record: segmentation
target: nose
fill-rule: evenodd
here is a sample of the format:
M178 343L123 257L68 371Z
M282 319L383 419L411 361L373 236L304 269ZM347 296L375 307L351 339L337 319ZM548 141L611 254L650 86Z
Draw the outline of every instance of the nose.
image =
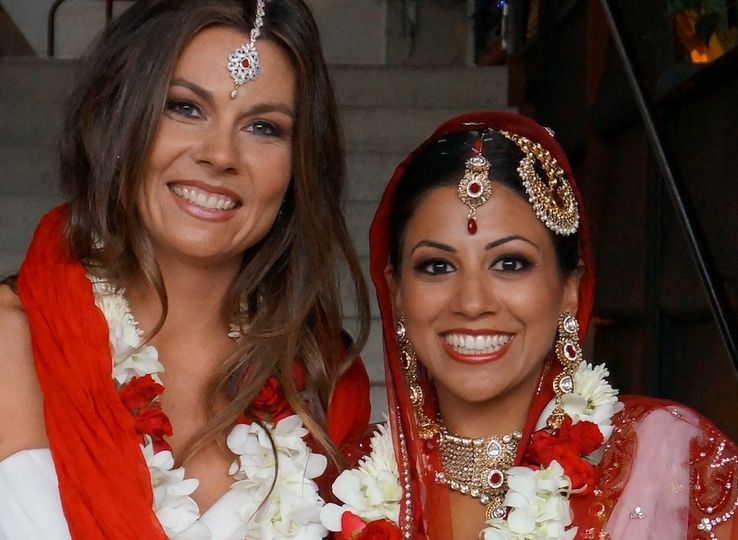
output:
M239 154L240 150L237 144L236 135L233 130L221 124L213 124L211 128L203 132L196 157L198 163L212 170L213 173L234 173L238 171L238 167L240 156Z
M496 287L489 275L485 274L481 275L477 272L465 273L456 280L456 290L454 306L454 310L458 313L468 318L472 319L477 318L483 315L496 312L499 308L499 297L496 291Z

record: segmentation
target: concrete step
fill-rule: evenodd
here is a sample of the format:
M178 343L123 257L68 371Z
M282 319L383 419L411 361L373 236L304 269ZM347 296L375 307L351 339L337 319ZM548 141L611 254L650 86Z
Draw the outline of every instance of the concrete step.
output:
M369 243L368 241L369 227L374 216L378 202L376 201L348 201L346 205L345 212L347 226L359 256L369 256Z
M62 122L62 114L63 104L59 102L42 102L2 99L0 103L0 133L2 137L0 141L3 145L54 147L58 140Z
M443 108L385 107L365 107L343 106L341 112L347 151L408 153L429 136L442 123L452 117L469 111L466 107Z
M398 164L405 158L406 154L402 152L354 151L347 153L347 199L353 201L378 201L381 197L385 187Z
M374 294L369 272L369 256L360 256L359 261L369 292L369 299L370 309L372 316L379 316L379 311L377 302ZM357 316L358 312L355 299L350 288L342 286L342 303L344 316L352 318ZM345 270L341 272L341 283L351 283L348 279L348 272Z
M0 146L0 162L2 169L2 180L0 180L0 197L59 197L58 176L58 159L56 149L52 147L28 146Z
M17 268L38 222L44 213L61 202L58 197L48 197L44 198L16 196L2 196L0 200L0 270L13 270Z
M6 277L17 273L23 260L25 253L23 252L6 252L0 251L0 280Z
M43 102L58 103L72 89L79 65L79 61L65 60L54 60L31 57L6 57L0 59L0 101L11 99L15 102L19 101L30 102Z
M331 75L339 104L349 106L408 107L445 108L461 108L467 110L478 110L488 108L504 108L507 104L507 81L508 75L506 66L488 67L442 67L380 66L345 66L335 65L330 67Z

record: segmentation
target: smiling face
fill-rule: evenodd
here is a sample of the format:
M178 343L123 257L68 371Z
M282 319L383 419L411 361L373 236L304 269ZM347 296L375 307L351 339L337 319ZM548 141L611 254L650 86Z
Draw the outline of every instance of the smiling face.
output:
M467 231L468 208L459 200L455 187L439 187L429 192L421 199L407 224L402 242L399 273L389 267L387 274L393 294L395 314L405 316L407 333L420 361L433 379L442 409L452 403L519 402L527 405L536 388L542 364L553 344L559 315L565 311L577 312L578 278L574 275L563 277L559 268L551 235L524 199L499 182L493 182L491 199L476 210L477 233L471 236Z
M179 259L204 261L211 264L239 264L242 254L266 235L274 222L288 187L292 172L291 156L295 111L295 74L289 59L280 47L269 40L261 39L256 42L262 71L257 78L241 87L235 100L229 96L234 84L226 68L228 55L248 39L247 35L226 27L213 27L199 32L184 49L174 69L165 108L147 164L145 177L137 201L138 210L151 237L158 257L172 256Z

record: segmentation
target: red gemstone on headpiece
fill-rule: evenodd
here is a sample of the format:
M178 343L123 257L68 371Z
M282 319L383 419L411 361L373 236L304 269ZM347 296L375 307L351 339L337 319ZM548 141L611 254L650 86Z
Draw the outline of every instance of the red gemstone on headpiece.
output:
M565 352L568 358L573 359L575 359L577 355L577 349L571 344L567 344L565 348Z
M469 189L470 193L475 194L479 193L481 190L481 184L477 182L472 182L474 183L469 184Z
M477 226L476 222L474 218L469 218L467 224L467 229L469 233L469 234L474 235L477 231Z
M243 58L241 62L241 67L245 69L248 69L250 66L250 62L249 58L245 57L247 58Z

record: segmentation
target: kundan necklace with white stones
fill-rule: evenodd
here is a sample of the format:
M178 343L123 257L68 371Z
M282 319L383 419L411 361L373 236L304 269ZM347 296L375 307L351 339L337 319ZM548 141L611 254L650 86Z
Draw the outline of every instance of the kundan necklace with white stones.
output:
M506 510L503 501L508 488L506 473L513 465L519 441L522 437L522 433L518 431L500 436L495 435L485 438L471 438L450 434L445 427L441 427L439 433L439 445L440 455L444 470L438 473L436 478L438 482L447 484L451 489L478 499L486 506L485 519L505 517Z

